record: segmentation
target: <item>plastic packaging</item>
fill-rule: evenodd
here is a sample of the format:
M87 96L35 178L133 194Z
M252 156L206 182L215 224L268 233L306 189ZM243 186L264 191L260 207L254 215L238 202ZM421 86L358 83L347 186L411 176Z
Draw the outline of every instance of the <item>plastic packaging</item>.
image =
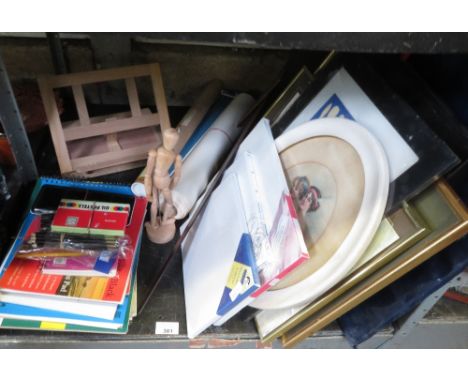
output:
M52 232L50 228L51 217L50 213L38 214L26 235L21 246L15 256L16 258L37 259L68 257L85 256L99 257L104 253L110 252L115 253L121 258L125 257L133 250L131 241L128 236L117 237L113 236Z

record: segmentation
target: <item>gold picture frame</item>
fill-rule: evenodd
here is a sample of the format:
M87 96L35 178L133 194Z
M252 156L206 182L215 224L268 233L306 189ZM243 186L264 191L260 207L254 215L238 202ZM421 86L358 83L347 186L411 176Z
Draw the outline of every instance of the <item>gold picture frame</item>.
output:
M262 311L255 318L258 332L262 342L267 343L272 341L298 325L312 315L332 302L344 293L392 260L397 256L429 234L430 230L415 207L408 203L404 203L402 207L386 218L393 228L394 232L398 235L398 239L368 260L357 265L353 271L335 286L311 303L299 310L292 309L277 311ZM270 328L276 325L275 329Z
M312 72L305 66L302 67L297 74L291 81L266 112L263 116L269 120L271 129L274 133L276 126L282 119L285 115L304 94L309 91L311 86L314 85L315 77L321 70L325 69L336 55L336 51L330 51L325 57L317 68Z
M269 119L272 128L284 115L312 82L314 77L307 67L303 67L288 85L281 95L278 97L264 115L265 118Z
M468 211L456 194L444 180L440 180L432 186L413 199L413 204L426 222L431 231L428 235L400 255L326 306L309 316L297 326L289 329L281 338L283 347L291 348L301 341L317 332L359 304L445 248L458 239L468 233Z

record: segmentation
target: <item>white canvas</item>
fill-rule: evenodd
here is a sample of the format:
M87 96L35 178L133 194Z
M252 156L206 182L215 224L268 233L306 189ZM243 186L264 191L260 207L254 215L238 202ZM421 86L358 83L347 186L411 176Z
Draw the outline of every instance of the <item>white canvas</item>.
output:
M240 198L240 193L236 174L224 178L220 185L213 193L191 243L183 247L183 274L188 337L194 338L219 318L216 313L220 302L226 281L239 243L240 233L247 232L245 219L239 219L237 215L242 209L242 204Z
M270 229L282 195L287 189L287 184L267 119L262 119L240 146L234 162L226 171L222 181L212 194L205 210L182 245L184 286L188 337L193 338L214 323L221 324L253 300L250 296L241 301L221 318L217 312L242 233L249 233L249 225L260 210L268 233ZM251 163L254 167L258 183L253 181Z

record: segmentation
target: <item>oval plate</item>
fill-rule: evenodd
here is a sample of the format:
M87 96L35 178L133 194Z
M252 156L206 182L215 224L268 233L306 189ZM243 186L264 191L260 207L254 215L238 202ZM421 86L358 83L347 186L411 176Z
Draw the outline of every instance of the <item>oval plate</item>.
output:
M341 280L352 268L370 243L382 219L387 201L389 186L389 171L387 158L381 145L371 133L356 122L341 118L325 118L308 122L285 133L276 139L276 145L284 167L300 219L301 226L310 256L308 261L289 274L274 287L261 295L249 305L256 309L277 309L286 308L312 301Z

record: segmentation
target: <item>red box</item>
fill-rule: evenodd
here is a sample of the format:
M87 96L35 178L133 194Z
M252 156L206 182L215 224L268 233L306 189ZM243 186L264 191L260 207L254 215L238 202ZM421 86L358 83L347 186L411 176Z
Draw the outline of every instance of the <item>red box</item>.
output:
M93 211L95 202L66 199L62 199L53 219L51 226L51 231L55 232L74 233L89 233L89 226L93 215Z
M92 219L90 225L90 234L95 234L111 236L123 236L124 234L128 219L130 207L128 204L116 203L96 202L95 205Z

